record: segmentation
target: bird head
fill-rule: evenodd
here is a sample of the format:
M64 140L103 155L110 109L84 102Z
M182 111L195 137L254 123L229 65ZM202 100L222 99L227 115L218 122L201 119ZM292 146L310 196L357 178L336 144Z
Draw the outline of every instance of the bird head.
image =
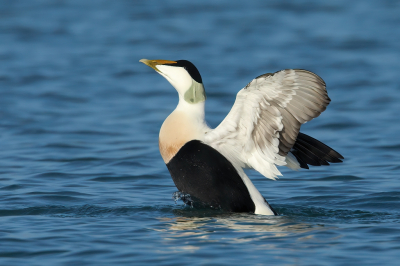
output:
M186 60L171 61L167 60L155 60L141 59L140 62L144 63L152 68L169 81L173 87L177 90L180 98L191 104L195 104L201 102L205 102L206 96L202 82L202 79L200 74L196 67L190 62Z

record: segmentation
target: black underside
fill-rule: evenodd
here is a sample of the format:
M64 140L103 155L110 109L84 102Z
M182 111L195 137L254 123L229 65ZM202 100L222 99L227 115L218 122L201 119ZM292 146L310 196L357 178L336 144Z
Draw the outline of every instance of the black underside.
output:
M167 165L169 171L176 186L180 192L189 195L195 206L202 206L234 212L255 212L255 206L251 198L248 190L238 173L231 163L222 155L216 150L198 140L192 140L184 145L175 156Z
M344 157L340 154L328 146L321 142L305 134L299 132L295 143L291 151L296 158L300 164L301 168L309 169L308 165L316 166L325 165L329 165L329 163L340 163Z

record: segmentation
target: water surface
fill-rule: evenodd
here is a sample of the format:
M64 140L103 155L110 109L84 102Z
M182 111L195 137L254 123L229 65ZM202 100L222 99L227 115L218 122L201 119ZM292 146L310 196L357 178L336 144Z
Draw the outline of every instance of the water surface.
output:
M394 1L339 1L323 3L319 1L203 1L197 3L186 1L57 1L34 0L30 1L1 1L0 9L0 265L129 265L136 264L169 265L354 265L396 265L400 258L400 181L400 154L399 120L400 106L399 23L400 5ZM288 68L302 68L315 72L325 80L332 103L321 116L303 126L302 131L332 146L346 158L344 163L298 171L281 168L283 175L278 181L268 180L255 172L248 172L255 185L280 215L275 217L192 209L171 198L176 189L158 152L158 131L163 121L177 104L177 93L163 78L139 62L140 58L179 60L191 60L201 72L208 97L206 108L209 126L216 127L231 108L237 92L256 76Z

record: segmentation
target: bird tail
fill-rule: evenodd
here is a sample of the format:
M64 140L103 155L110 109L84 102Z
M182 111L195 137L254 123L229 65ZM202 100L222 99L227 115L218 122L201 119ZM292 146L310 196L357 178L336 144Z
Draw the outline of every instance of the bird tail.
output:
M319 141L305 134L299 132L295 143L290 152L294 155L300 165L301 168L309 169L308 165L316 166L325 165L329 165L329 163L340 163L344 157L330 147Z

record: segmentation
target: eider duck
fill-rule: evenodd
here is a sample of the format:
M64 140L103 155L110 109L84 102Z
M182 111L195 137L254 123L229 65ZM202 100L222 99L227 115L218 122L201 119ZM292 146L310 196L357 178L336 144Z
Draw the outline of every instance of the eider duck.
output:
M242 169L251 167L269 179L274 179L281 174L276 166L286 166L294 170L302 168L308 169L308 165L318 166L341 162L343 156L318 140L300 132L300 125L319 116L331 101L327 94L325 82L317 75L309 71L300 69L288 69L258 76L238 92L234 105L224 120L213 130L205 122L205 108L206 95L200 73L192 63L186 60L171 61L167 60L152 60L142 59L141 62L149 66L169 81L178 92L179 102L176 108L166 119L162 125L159 136L159 147L161 155L179 192L185 195L190 195L190 204L197 203L214 208L234 212L249 212L266 215L276 215L276 213L256 188Z

